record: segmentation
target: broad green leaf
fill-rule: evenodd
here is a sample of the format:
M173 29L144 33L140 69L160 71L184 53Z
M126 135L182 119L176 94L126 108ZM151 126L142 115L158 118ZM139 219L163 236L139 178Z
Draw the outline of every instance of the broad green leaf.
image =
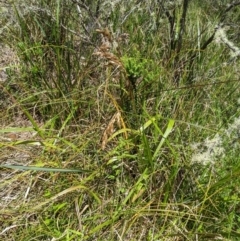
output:
M160 150L164 143L166 139L172 131L175 121L172 119L170 119L168 123L168 125L166 131L165 131L161 140L158 146L155 151L153 156L153 160L155 159Z

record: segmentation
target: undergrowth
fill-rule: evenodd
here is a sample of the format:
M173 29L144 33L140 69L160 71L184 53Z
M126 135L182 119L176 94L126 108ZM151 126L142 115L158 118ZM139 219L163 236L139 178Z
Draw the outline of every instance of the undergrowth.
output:
M52 1L29 1L5 4L0 10L4 12L0 34L1 43L11 48L15 54L15 58L1 69L8 77L0 82L0 128L1 200L0 235L3 240L185 240L239 240L239 179L240 167L238 162L239 152L239 89L238 70L240 50L236 44L238 39L239 3L226 1L212 6L208 1L92 1L62 0Z

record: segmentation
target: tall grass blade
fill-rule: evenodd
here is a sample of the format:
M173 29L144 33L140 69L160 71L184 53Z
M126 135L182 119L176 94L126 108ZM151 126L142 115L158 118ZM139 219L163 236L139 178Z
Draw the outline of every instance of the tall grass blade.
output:
M53 172L70 173L88 173L92 172L90 170L74 169L70 169L54 168L41 167L31 166L12 165L0 165L0 168L7 168L19 170L27 170L47 172Z

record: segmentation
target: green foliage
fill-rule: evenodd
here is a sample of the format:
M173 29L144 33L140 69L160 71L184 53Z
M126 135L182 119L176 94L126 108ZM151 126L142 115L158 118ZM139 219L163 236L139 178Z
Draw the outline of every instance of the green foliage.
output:
M156 63L153 61L154 60L141 58L139 53L138 52L136 57L131 57L123 56L121 59L127 72L128 77L131 79L137 80L139 78L143 78L144 83L148 83L152 81L155 81L159 76L158 70L156 67Z

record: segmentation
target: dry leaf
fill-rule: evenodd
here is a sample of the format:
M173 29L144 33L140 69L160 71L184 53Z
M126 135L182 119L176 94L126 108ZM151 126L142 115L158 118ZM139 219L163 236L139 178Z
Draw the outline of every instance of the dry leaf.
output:
M106 146L108 139L114 132L114 124L117 123L118 127L121 128L121 124L120 117L121 119L121 114L119 111L115 113L108 124L103 134L102 140L102 144L101 146L102 150L104 150Z

